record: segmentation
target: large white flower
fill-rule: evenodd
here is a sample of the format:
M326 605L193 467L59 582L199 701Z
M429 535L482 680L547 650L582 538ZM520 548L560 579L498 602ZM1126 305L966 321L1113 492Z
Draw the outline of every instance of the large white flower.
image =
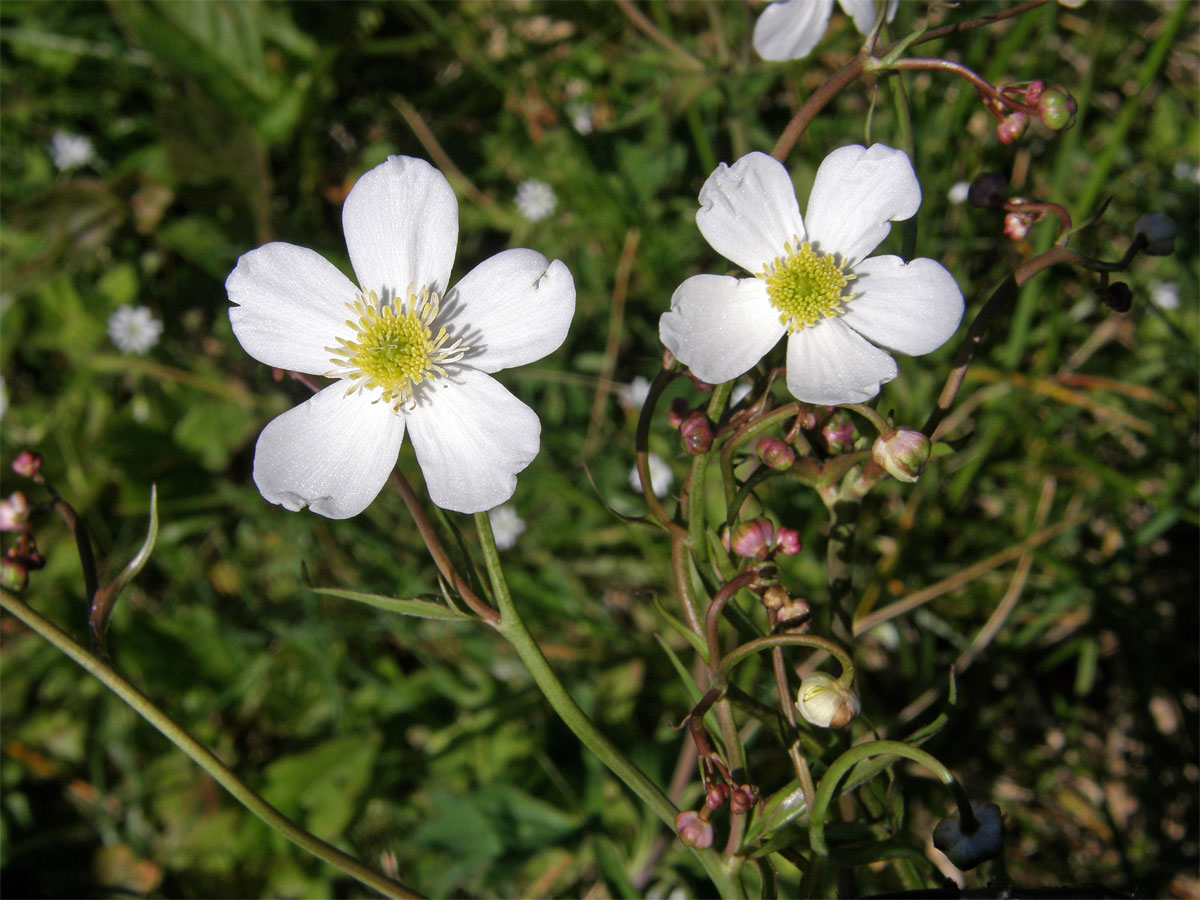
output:
M495 507L513 495L517 475L539 452L540 423L535 413L488 374L539 359L561 346L575 309L575 289L568 267L529 249L509 249L483 262L447 291L458 235L458 208L451 186L440 172L422 160L395 155L359 178L343 205L343 228L358 286L315 251L284 243L271 243L243 255L226 282L234 333L248 353L266 365L339 380L266 425L255 448L254 479L265 498L295 511L305 506L329 518L346 518L361 512L380 491L394 465L407 427L433 503L458 512L477 512Z
M826 33L832 14L833 0L781 0L769 4L757 20L753 34L753 46L760 56L769 60L782 61L806 57ZM844 12L852 18L858 31L865 35L870 33L876 22L875 0L837 0ZM895 17L898 0L889 0L885 16L889 22Z
M890 222L913 216L921 203L920 188L908 157L903 152L877 143L868 149L858 145L836 149L820 164L810 197L806 223L801 216L791 178L782 164L759 151L744 156L731 167L721 163L701 188L697 225L710 246L755 276L747 279L697 274L679 286L659 324L662 342L702 381L719 384L747 372L787 333L787 386L796 399L817 404L834 405L868 400L899 373L894 359L882 347L916 356L930 352L949 340L961 320L964 300L951 274L937 262L920 258L907 263L895 255L866 258L891 230Z

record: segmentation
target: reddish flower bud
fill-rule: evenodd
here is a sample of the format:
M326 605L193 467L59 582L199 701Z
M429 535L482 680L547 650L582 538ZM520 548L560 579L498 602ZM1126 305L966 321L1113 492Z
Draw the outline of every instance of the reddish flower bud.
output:
M20 475L31 478L36 478L40 473L40 469L43 461L41 456L26 450L22 450L14 460L12 464L12 468L14 472Z
M0 500L0 531L14 532L23 530L29 522L29 506L26 498L22 492L15 492L7 498Z
M683 422L690 414L692 410L687 401L682 398L677 398L671 402L668 414L668 421L672 428L679 428Z
M764 437L757 444L756 451L762 462L772 469L783 471L791 467L795 459L795 452L786 442L778 438L770 437Z
M734 790L730 798L731 812L736 815L748 813L757 803L759 795L758 789L751 785L739 785Z
M776 551L786 556L796 555L800 551L802 547L799 535L795 530L788 528L782 527L776 530L774 539Z
M729 786L723 783L709 782L705 788L706 792L705 807L710 813L714 811L724 804L730 798L730 791Z
M675 829L681 840L686 846L697 849L706 849L712 846L713 840L713 829L711 824L700 817L699 813L692 811L684 811L677 814L675 818Z
M877 438L872 448L872 456L875 462L896 479L904 482L915 483L931 452L931 443L923 433L914 429L902 427Z
M732 528L732 533L727 532L723 537L723 542L727 548L740 557L766 559L769 555L773 545L774 526L765 518L757 518L749 521L740 522Z
M1028 127L1028 115L1022 112L1013 112L997 125L996 133L997 138L1001 143L1010 144L1016 141L1024 134Z
M822 427L821 433L831 454L837 455L851 448L857 435L853 422L844 411L838 410L831 417Z
M1023 240L1028 234L1031 224L1027 216L1016 212L1010 212L1006 214L1004 221L1004 234L1014 241Z
M687 417L680 426L680 433L684 451L690 455L699 455L705 453L711 448L713 440L712 428L704 412L697 410Z
M1073 125L1077 109L1075 100L1065 88L1056 85L1043 91L1040 95L1037 104L1037 113L1042 122L1051 130L1060 131L1069 128Z
M0 586L15 593L19 593L27 587L28 581L28 569L22 561L7 556L0 559Z
M1025 103L1030 106L1036 107L1046 87L1044 80L1034 80L1027 85L1025 92Z

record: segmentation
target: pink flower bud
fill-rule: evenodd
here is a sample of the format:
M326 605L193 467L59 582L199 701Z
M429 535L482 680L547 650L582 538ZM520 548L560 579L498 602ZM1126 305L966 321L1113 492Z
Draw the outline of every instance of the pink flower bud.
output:
M675 829L681 840L686 846L697 849L706 849L712 846L713 840L713 829L711 824L694 811L684 811L677 814L675 818Z
M1035 80L1030 82L1026 88L1025 95L1025 103L1030 106L1036 107L1046 87L1044 80Z
M796 555L800 551L802 547L799 535L795 530L788 528L782 527L776 530L774 539L776 551L786 556Z
M14 472L20 475L31 478L36 478L40 473L40 469L43 461L41 456L26 450L22 450L14 460L12 464L12 468Z
M682 398L677 398L671 402L668 414L668 421L671 427L675 428L679 428L683 422L691 413L691 408L687 401Z
M759 794L758 789L751 785L739 785L734 790L730 798L731 812L736 815L748 813L758 802Z
M763 437L756 446L756 452L764 464L773 469L783 471L789 469L795 460L795 452L788 444L779 438L769 437Z
M726 533L725 547L741 557L748 558L767 559L772 548L774 529L772 523L763 518L757 518L749 521L740 522L732 528L732 534Z
M1038 116L1047 127L1055 131L1065 130L1073 125L1077 109L1075 100L1065 88L1056 85L1042 92L1036 104Z
M1010 144L1019 139L1026 132L1028 125L1028 114L1021 112L1013 112L997 125L996 133L997 138L1001 143Z
M1171 218L1160 212L1152 212L1143 215L1135 223L1135 239L1141 238L1146 242L1142 252L1149 255L1162 256L1170 255L1174 248L1174 243L1177 233L1177 226Z
M705 786L706 794L705 807L710 813L714 811L724 804L730 798L730 790L727 784L722 783L710 782Z
M29 506L26 498L22 492L15 492L7 498L0 500L0 531L14 532L23 530L29 522Z
M837 455L851 448L853 444L856 434L853 422L845 412L838 409L822 427L821 433L831 454Z
M28 570L22 561L7 556L0 559L0 586L15 593L19 593L25 589L28 583Z
M687 417L680 426L680 432L684 451L688 454L693 456L705 453L712 447L713 437L711 426L704 412L697 410Z
M1031 224L1028 217L1016 212L1010 212L1006 214L1004 221L1004 233L1011 239L1015 241L1024 239L1028 234Z
M872 456L875 462L896 479L909 483L915 483L931 452L931 443L923 433L914 429L901 427L877 438L872 448Z

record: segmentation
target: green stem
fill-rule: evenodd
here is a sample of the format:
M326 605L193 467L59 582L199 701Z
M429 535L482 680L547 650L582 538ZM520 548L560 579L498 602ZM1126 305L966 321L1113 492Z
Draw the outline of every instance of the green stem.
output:
M951 791L958 807L964 832L970 834L979 827L965 792L951 771L931 754L903 742L879 740L857 746L842 754L829 767L817 788L810 816L810 845L819 856L828 856L828 850L824 833L824 825L827 809L835 795L839 782L854 766L874 756L891 755L907 758L925 767L943 782Z
M266 824L311 854L367 886L390 898L418 898L422 896L404 885L375 872L354 858L297 826L243 782L210 751L194 739L130 683L54 625L7 591L0 590L0 605L68 656L107 687L198 765L231 794L235 799Z
M726 674L739 662L751 654L777 647L791 645L804 646L825 651L837 659L843 670L838 682L849 685L853 682L854 668L852 660L842 647L834 641L815 634L801 633L787 633L761 637L750 641L738 647L723 657L718 671Z
M599 730L574 700L556 675L522 620L507 586L487 514L477 512L475 520L494 597L500 611L500 621L494 626L513 647L551 707L584 745L593 753L673 831L679 810L663 792ZM740 896L740 891L716 853L708 850L694 852L714 885L723 898Z

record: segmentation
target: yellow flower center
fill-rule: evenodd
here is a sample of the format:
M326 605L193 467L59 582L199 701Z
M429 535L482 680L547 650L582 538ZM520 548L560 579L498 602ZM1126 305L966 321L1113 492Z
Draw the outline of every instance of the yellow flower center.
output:
M335 355L330 361L339 368L326 374L350 381L346 396L361 390L380 390L379 398L398 412L403 405L412 401L416 386L448 374L443 364L459 361L469 349L459 340L449 343L449 334L443 326L434 337L432 325L440 309L440 299L437 293L423 288L418 295L410 290L405 298L382 303L374 291L346 305L354 317L344 322L352 331L350 337L338 337L338 346L324 348Z
M833 256L814 251L808 242L798 243L798 249L793 250L793 243L785 244L786 255L764 266L764 271L757 276L765 280L770 301L780 313L780 321L786 325L790 333L815 325L823 318L836 317L842 310L842 304L855 296L843 294L847 284L857 276L846 271L846 261L838 263Z

